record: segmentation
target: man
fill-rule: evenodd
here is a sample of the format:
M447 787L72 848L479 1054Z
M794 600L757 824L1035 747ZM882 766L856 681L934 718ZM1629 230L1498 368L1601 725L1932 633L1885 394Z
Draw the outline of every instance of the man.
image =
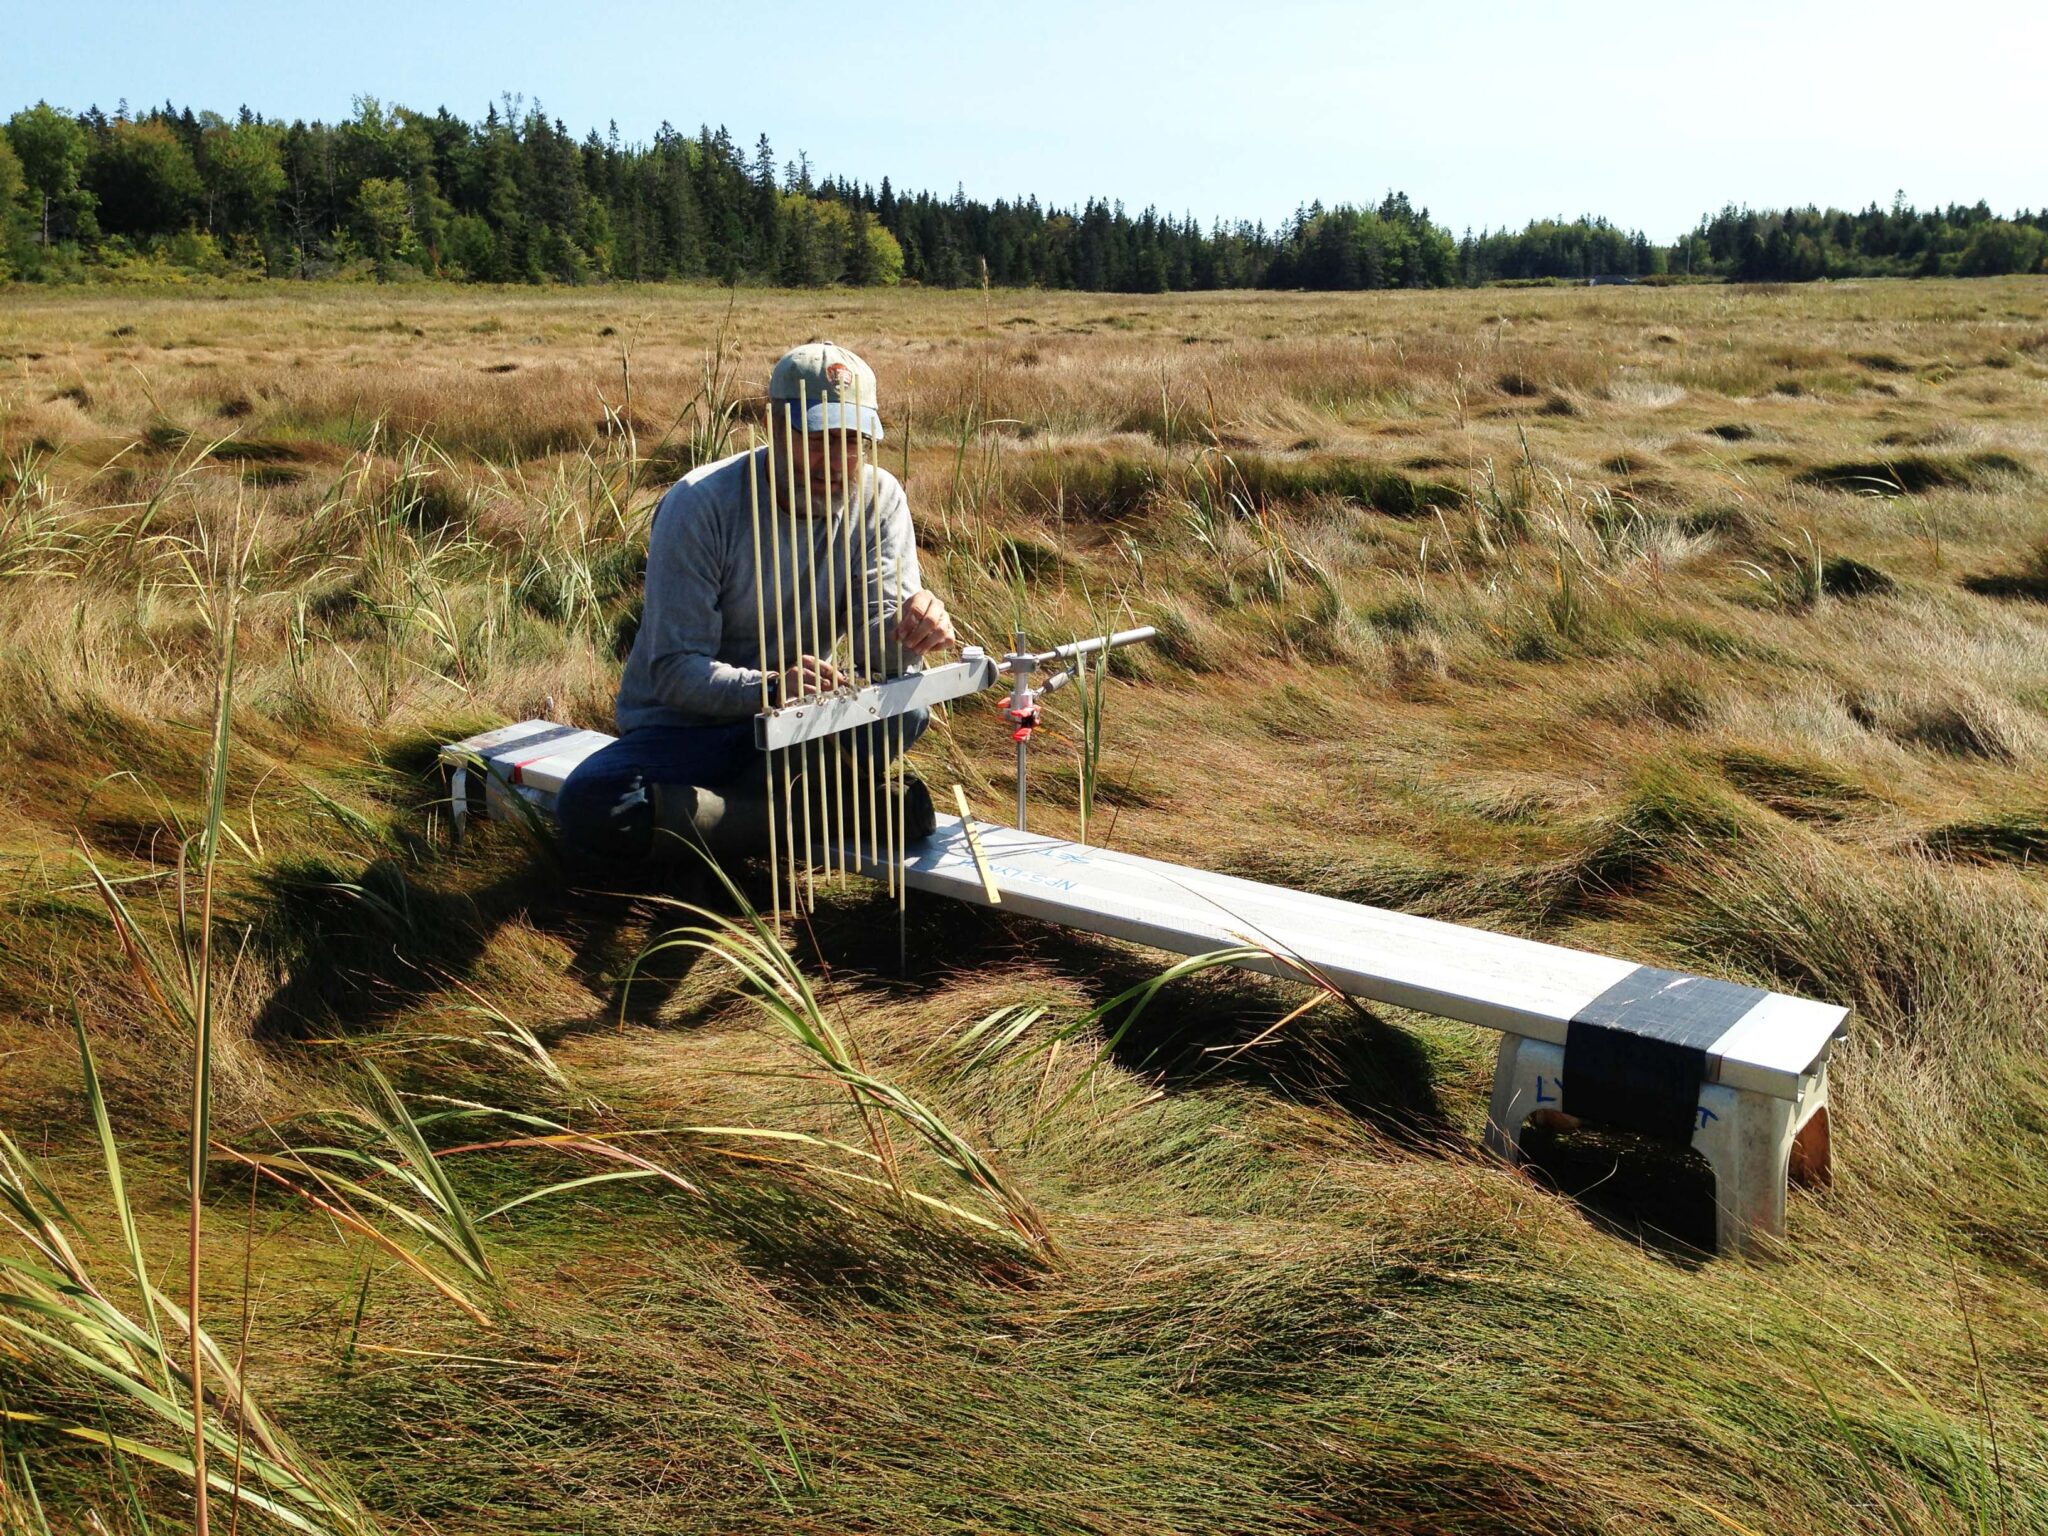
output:
M922 586L907 501L901 484L875 461L874 446L884 438L873 371L848 349L821 342L796 347L776 363L767 389L770 444L696 468L670 489L655 509L641 621L615 703L619 740L580 764L558 795L557 817L570 854L595 862L639 861L703 840L766 852L762 761L753 739L765 678L772 703L835 688L850 680L829 659L842 636L855 665L889 676L956 642L944 602ZM913 839L931 826L930 796L912 779L906 794L906 827ZM928 714L914 710L896 721L905 748L926 728ZM872 727L844 746L856 756L881 753L880 727Z

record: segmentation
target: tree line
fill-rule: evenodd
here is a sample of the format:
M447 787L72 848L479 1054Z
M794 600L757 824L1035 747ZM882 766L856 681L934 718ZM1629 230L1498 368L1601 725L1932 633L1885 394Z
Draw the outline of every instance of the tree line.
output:
M795 285L982 284L1138 292L1257 287L1344 290L1615 277L1797 281L1859 275L1980 275L2048 270L2048 210L1999 218L1985 203L1916 211L1901 200L1859 211L1725 208L1668 246L1591 216L1457 236L1397 191L1372 204L1309 204L1278 224L1195 220L1091 199L1075 209L1043 205L1036 197L988 202L815 174L806 155L779 161L765 134L747 151L723 127L684 134L665 122L650 143L623 143L616 127L578 139L536 103L508 96L473 123L442 109L430 115L362 97L344 122L266 119L244 107L232 118L175 106L71 113L42 102L13 113L0 132L0 277L34 281L137 280L183 272L301 277L352 276L514 283L689 279Z

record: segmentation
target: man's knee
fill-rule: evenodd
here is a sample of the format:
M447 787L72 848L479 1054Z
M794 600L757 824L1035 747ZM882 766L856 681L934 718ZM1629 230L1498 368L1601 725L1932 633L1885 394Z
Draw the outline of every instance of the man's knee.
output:
M647 857L653 837L654 810L641 776L588 771L588 765L572 773L557 795L556 810L564 853L578 862L638 861Z

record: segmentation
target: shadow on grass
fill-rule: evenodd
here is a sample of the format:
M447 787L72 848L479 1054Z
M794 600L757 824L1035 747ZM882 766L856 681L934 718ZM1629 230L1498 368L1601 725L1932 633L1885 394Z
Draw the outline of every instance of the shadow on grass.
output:
M723 909L730 903L703 869L682 865L599 872L567 870L549 853L493 831L500 841L452 864L382 857L354 867L307 861L272 869L253 947L283 962L286 977L259 1014L259 1033L280 1040L373 1030L473 974L498 929L515 920L564 941L575 952L568 971L606 1005L545 1032L557 1039L616 1017L653 1020L689 975L699 953L673 947L635 966L646 943L681 917L664 898ZM1233 970L1186 978L1160 994L1117 1043L1115 1060L1180 1092L1221 1080L1347 1113L1416 1151L1442 1151L1469 1145L1439 1099L1427 1050L1412 1036L1360 1008L1329 1000L1297 1019L1287 1016L1311 995L1307 988ZM961 904L914 895L905 925L904 970L897 972L895 915L884 893L855 891L822 902L803 942L805 961L903 986L948 973L1045 975L1071 984L1092 1002L1107 1000L1156 976L1165 959L1082 933ZM1712 1251L1713 1185L1703 1166L1588 1131L1565 1137L1531 1130L1531 1169L1611 1230L1678 1260ZM736 1221L728 1230L773 1269L845 1281L875 1260L868 1234L840 1241L785 1211L759 1223ZM751 900L765 900L764 871L750 867L738 879ZM465 887L458 878L496 861L503 872ZM421 869L457 877L430 884Z
M434 880L395 858L378 858L359 864L304 860L274 867L263 875L263 906L252 927L251 948L281 966L285 979L260 1009L255 1029L261 1038L292 1040L330 1029L351 1033L378 1027L474 973L498 930L514 920L562 941L574 951L567 973L603 1002L602 1018L652 1019L688 975L695 957L688 951L669 949L626 977L647 936L672 920L664 899L704 902L708 897L702 872L673 867L611 872L570 871L543 854L523 848L511 850L502 874L481 884ZM574 1019L555 1029L573 1033Z
M813 1297L834 1310L852 1300L866 1307L906 1313L945 1297L957 1303L965 1291L991 1284L1008 1289L1032 1286L1046 1273L1020 1247L957 1222L922 1215L879 1190L850 1198L844 1185L822 1179L751 1176L706 1186L712 1202L688 1226L738 1246L743 1263L790 1299Z
M1120 1043L1114 1057L1129 1070L1158 1074L1171 1092L1218 1080L1249 1084L1287 1099L1348 1112L1415 1151L1470 1149L1470 1140L1439 1102L1428 1054L1412 1034L1332 1001L1248 1048L1308 996L1307 989L1228 969L1186 979L1161 994ZM1523 1142L1532 1176L1576 1202L1596 1225L1684 1268L1706 1262L1715 1250L1715 1205L1712 1173L1697 1154L1587 1127L1567 1133L1530 1127ZM1052 974L1077 984L1090 1001L1103 1001L1158 974L1165 959L1086 935L976 907L913 896L907 921L907 982L947 972ZM878 919L894 926L878 901L821 909L814 924L825 960L839 971L871 965Z
M1169 1089L1188 1089L1210 1081L1238 1082L1266 1089L1288 1100L1341 1109L1416 1148L1463 1141L1439 1102L1426 1053L1412 1037L1361 1009L1330 1000L1292 1022L1280 1022L1311 995L1309 988L1234 970L1215 970L1184 979L1158 995L1119 1042L1114 1057L1125 1068L1158 1076ZM1169 959L1049 924L913 894L906 924L906 979L950 973L1051 975L1076 984L1091 1002L1104 1002L1157 976ZM887 976L896 967L875 965L878 929L895 941L894 913L880 900L821 908L813 923L822 957L836 971L868 969Z

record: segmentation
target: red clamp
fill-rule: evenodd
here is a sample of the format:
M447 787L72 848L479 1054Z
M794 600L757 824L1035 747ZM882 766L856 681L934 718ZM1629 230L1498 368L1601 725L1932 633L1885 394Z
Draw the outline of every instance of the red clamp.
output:
M1012 741L1027 742L1040 721L1040 711L1037 703L1033 702L1020 709L1005 703L1001 713L1005 719L1014 722L1016 727L1012 734Z

